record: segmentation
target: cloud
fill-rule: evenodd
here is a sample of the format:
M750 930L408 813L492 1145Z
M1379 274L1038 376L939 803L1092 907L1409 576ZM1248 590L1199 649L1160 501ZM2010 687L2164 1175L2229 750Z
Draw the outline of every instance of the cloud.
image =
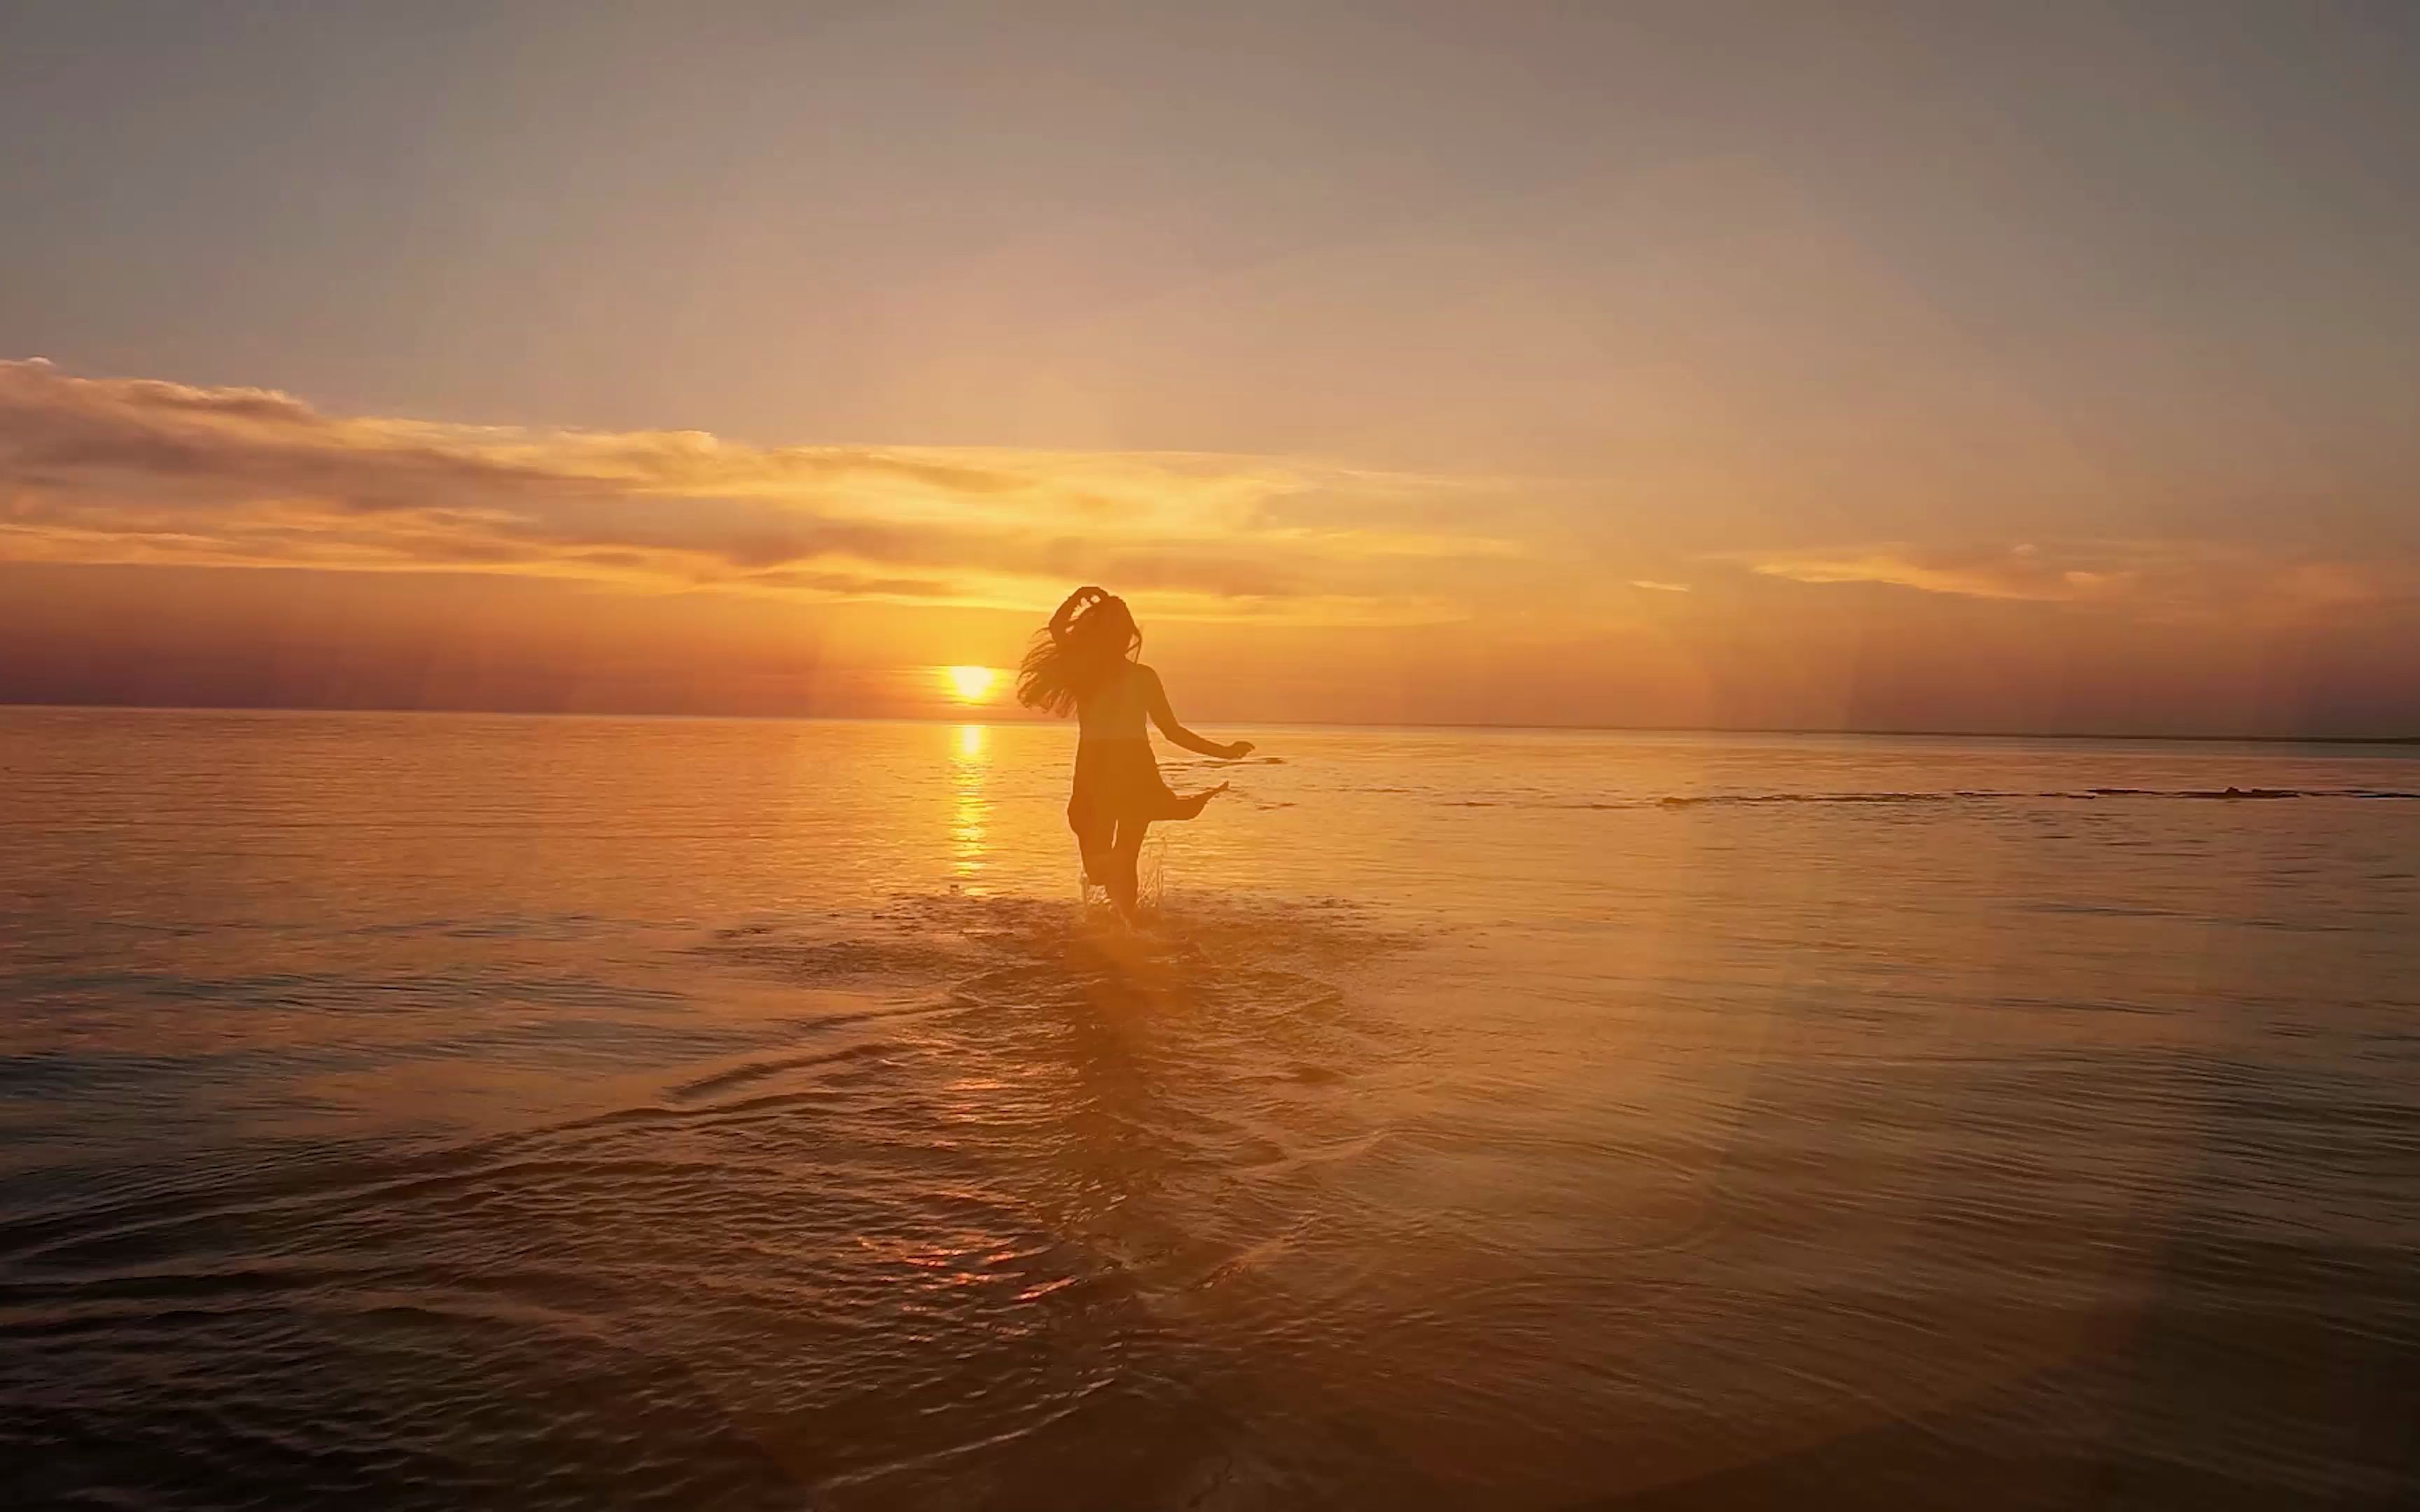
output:
M1875 543L1680 555L1656 536L1657 501L1574 480L1460 477L1379 471L1295 458L1214 454L1064 452L991 448L747 445L702 432L547 430L329 413L276 391L70 376L36 360L0 363L0 561L498 574L667 590L1032 609L1083 580L1112 584L1157 617L1390 626L1484 619L1531 633L1597 635L1734 613L1741 584L1690 572L1715 563L1769 581L1897 587L1936 598L2099 609L2180 623L2255 615L2281 623L2412 600L2420 574L2407 557L2194 541L2045 538L2031 542ZM1608 519L1619 526L1611 547L1587 527Z
M2150 614L2299 612L2383 602L2409 596L2420 588L2412 564L2393 559L2350 562L2232 543L2111 540L1926 547L1896 542L1854 547L1721 554L1718 558L1760 575L1809 584L1878 584L1973 598L2118 606Z
M542 430L330 414L276 391L72 377L37 360L0 363L0 560L376 570L469 570L812 595L1029 605L1086 579L1131 586L1161 613L1384 622L1453 617L1452 562L1518 559L1527 546L1486 529L1485 482L1373 472L1292 459L1194 454L1061 453L987 448L756 447L701 433Z

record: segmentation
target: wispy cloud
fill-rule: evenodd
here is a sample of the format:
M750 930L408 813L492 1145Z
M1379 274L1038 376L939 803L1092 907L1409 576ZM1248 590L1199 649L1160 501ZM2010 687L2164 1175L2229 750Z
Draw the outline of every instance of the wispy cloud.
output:
M1451 616L1451 562L1519 557L1523 544L1483 528L1485 484L1252 456L851 446L755 447L701 433L536 430L331 414L276 391L70 377L42 361L0 362L0 560L501 572L680 587L703 585L805 595L1029 604L1078 579L1109 580L1151 597L1159 612L1376 622Z
M1576 483L1390 473L1296 458L1206 454L1064 452L985 448L746 445L700 432L545 430L333 414L275 391L73 377L35 360L0 363L0 561L486 573L581 579L643 590L709 589L813 598L1032 608L1087 579L1131 593L1156 616L1400 625L1486 617L1545 633L1597 634L1609 625L1733 612L1741 579L1891 586L1946 598L2107 609L2142 619L2293 618L2413 598L2420 570L2406 557L2193 541L2052 538L2010 544L1881 542L1678 556L1649 533L1605 550L1572 533L1572 522L1609 511L1629 521L1653 520L1653 501L1607 499Z
M1730 553L1721 559L1763 576L1813 584L1883 584L1934 594L1990 599L2118 605L2147 612L2303 610L2372 603L2411 594L2416 586L2412 564L2384 559L2352 562L2226 543L2118 540L2090 540L1973 546L1925 546L1896 542L1840 548Z

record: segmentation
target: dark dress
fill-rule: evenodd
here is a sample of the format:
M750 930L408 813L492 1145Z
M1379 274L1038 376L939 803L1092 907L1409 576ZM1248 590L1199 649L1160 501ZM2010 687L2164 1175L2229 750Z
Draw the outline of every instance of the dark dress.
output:
M1067 815L1070 827L1080 833L1107 829L1120 821L1149 821L1189 817L1200 807L1178 797L1163 782L1147 739L1110 738L1079 741Z

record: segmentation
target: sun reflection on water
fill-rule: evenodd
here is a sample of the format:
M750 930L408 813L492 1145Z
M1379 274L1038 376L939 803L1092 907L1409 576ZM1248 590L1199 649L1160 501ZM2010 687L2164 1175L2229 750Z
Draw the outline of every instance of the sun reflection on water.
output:
M951 761L954 794L952 819L952 872L957 887L964 892L980 894L984 889L978 885L985 865L986 833L992 804L988 792L992 772L987 727L972 723L958 725L954 733Z

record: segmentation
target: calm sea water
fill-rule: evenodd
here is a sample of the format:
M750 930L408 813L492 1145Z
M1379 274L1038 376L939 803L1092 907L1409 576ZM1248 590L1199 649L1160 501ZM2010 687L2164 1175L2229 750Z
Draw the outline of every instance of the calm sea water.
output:
M1154 849L1161 920L1137 935L1085 915L1061 809L1073 737L1063 727L0 710L0 1494L7 1506L923 1508L2389 1506L2420 1489L2420 759L2387 748L1268 729L1230 795Z

